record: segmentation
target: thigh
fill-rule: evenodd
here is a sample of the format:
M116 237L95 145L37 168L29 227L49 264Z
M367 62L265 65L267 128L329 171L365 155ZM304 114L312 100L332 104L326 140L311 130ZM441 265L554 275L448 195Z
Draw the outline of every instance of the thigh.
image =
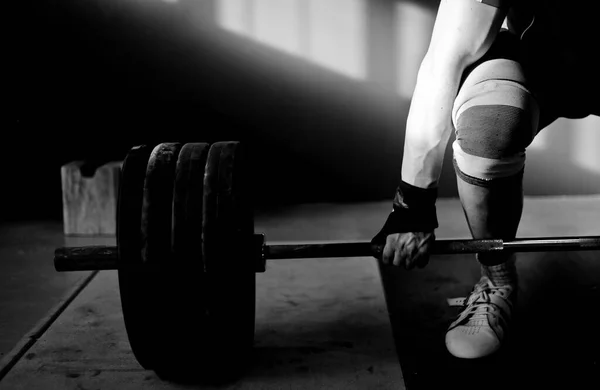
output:
M526 69L526 73L532 90L540 109L540 113L538 129L538 133L559 118L576 119L586 118L589 115L595 115L600 116L600 104L596 101L595 96L588 91L588 86L584 84L579 85L569 82L568 72L564 66L558 70L552 66L547 67L539 66Z

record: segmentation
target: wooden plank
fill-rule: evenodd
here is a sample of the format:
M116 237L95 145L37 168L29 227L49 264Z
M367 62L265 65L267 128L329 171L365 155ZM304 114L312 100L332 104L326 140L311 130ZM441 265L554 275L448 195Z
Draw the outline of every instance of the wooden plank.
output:
M63 211L64 234L68 236L93 236L116 235L116 215L119 180L122 161L112 161L98 167L94 170L90 164L83 161L73 161L61 167Z

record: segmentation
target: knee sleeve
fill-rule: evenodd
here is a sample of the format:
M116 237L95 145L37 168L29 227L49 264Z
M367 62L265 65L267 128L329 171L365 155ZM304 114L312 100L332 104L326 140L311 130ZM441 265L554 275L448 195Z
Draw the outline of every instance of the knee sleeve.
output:
M456 133L456 139L453 145L454 163L456 171L460 178L473 184L485 186L498 179L513 177L523 172L525 161L525 149L532 141L538 128L539 111L536 101L527 88L521 67L517 62L506 59L494 59L480 64L468 74L463 83L453 106L452 118Z

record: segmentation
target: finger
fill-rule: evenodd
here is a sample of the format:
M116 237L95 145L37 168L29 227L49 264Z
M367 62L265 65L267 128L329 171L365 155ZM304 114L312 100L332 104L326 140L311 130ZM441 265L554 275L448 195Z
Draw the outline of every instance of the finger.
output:
M396 261L395 265L402 266L406 269L410 269L409 258L412 247L410 243L411 242L411 238L409 233L404 233L398 238L397 242L396 249L399 255L397 256L398 258Z
M401 248L399 248L397 247L394 254L393 261L393 265L395 266L399 266L404 265L404 259L403 254Z
M404 234L396 234L395 236L394 234L393 247L394 247L393 264L395 266L403 266L405 261L403 252Z
M419 248L417 240L415 236L411 234L406 240L403 251L406 257L406 269L410 269L414 268L417 256L419 252Z
M389 264L392 259L393 261L394 251L393 239L392 235L388 235L386 239L386 243L383 250L382 255L382 261L385 265Z
M433 234L429 234L420 242L419 246L415 261L418 268L424 268L429 262L429 255L434 243Z

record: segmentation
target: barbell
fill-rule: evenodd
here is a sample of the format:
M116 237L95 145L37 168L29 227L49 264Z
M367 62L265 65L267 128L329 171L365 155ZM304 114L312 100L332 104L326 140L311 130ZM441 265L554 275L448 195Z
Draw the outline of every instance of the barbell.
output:
M519 252L538 252L584 250L600 250L600 236L590 236L588 237L555 237L520 239L507 241L499 239L480 239L440 240L436 241L430 253L436 255L461 254L504 251ZM252 238L253 242L247 248L247 254L251 259L255 267L253 272L266 272L266 260L273 260L319 258L361 257L370 257L381 258L381 248L368 242L313 243L301 244L266 245L264 234L254 234ZM169 264L119 263L117 246L88 246L84 247L64 247L56 249L54 259L55 269L59 272L127 269L132 270L153 270L158 271L169 268ZM176 264L171 266L180 267Z
M132 147L123 161L118 197L116 246L63 247L55 249L54 264L57 271L117 270L123 317L132 352L143 368L153 370L162 376L195 376L199 378L221 380L236 376L243 371L254 343L255 297L255 273L266 271L266 260L347 257L381 257L382 248L367 242L267 245L264 235L254 233L253 212L249 199L251 182L244 148L239 141L212 143L162 143L153 148L146 145ZM600 249L600 236L574 237L523 238L507 241L497 239L437 240L430 254L460 254L498 251L527 252Z

